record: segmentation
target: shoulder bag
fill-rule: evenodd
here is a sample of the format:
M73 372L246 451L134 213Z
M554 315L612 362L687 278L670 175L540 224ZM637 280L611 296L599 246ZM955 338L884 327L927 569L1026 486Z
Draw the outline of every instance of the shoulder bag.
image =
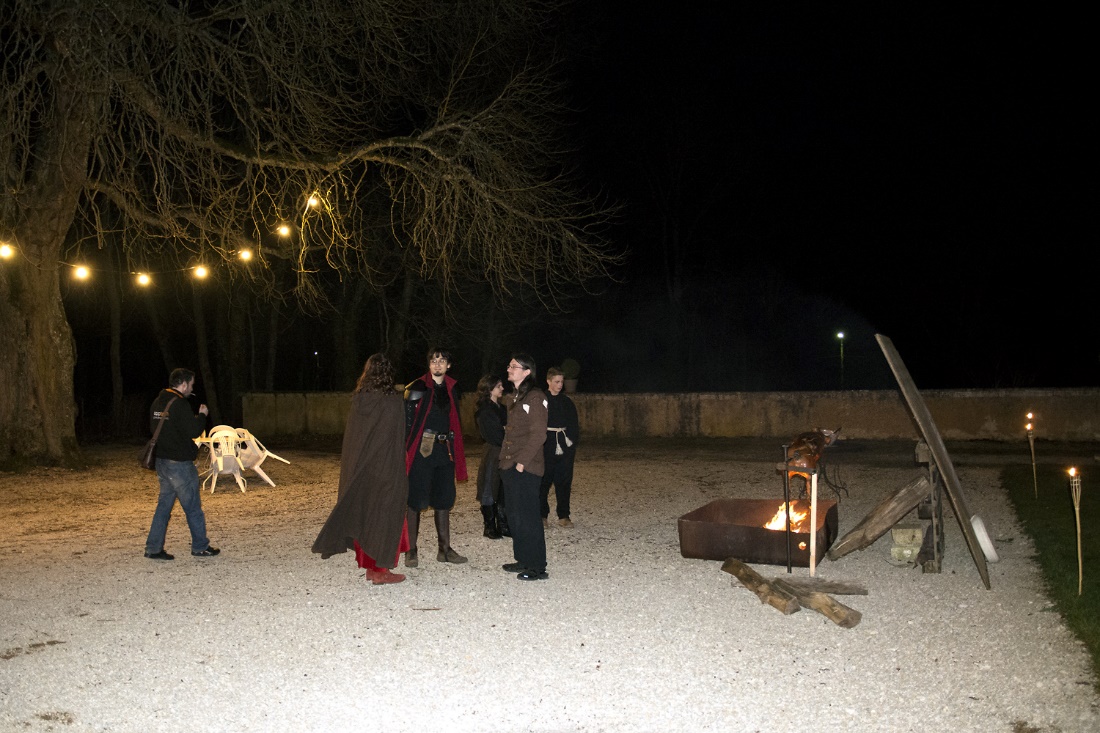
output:
M162 413L158 420L158 424L151 439L147 443L142 450L139 457L139 462L142 467L149 470L156 470L156 458L155 453L157 440L171 405L178 398L174 395L168 402Z

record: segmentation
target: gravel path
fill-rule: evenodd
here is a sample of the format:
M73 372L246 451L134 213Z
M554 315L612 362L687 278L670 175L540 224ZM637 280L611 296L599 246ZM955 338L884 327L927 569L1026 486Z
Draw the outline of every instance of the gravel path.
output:
M292 464L265 463L275 489L253 478L246 494L227 487L203 496L212 540L224 553L214 560L189 557L187 527L177 506L168 536L169 563L145 560L141 551L155 501L154 477L136 467L137 446L93 447L94 468L79 472L51 469L0 475L0 731L779 731L1100 731L1100 705L1086 654L1045 599L1029 539L1022 535L998 481L998 461L955 460L971 509L983 517L1002 560L990 566L992 590L985 591L954 520L949 518L944 572L935 576L890 563L890 537L836 562L824 561L817 575L866 585L869 595L839 598L863 614L859 626L844 630L810 609L785 617L745 589L716 562L684 559L679 554L676 517L719 497L782 497L771 441L711 441L582 445L574 487L574 529L548 529L549 582L521 583L499 566L512 560L509 541L483 539L472 484L460 485L453 544L471 559L465 566L435 563L430 519L422 524L422 565L398 586L373 587L363 579L350 554L323 561L308 550L335 498L337 455L265 440ZM846 533L888 493L915 476L911 446L845 441L832 456L852 494L840 505L840 534ZM757 565L770 578L784 569ZM468 463L475 469L481 452L473 448Z

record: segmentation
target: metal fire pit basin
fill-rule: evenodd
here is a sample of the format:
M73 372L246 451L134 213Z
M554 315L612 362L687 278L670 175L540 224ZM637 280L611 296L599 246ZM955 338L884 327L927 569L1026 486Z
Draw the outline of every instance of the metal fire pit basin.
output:
M785 542L786 531L765 529L763 525L770 521L782 504L782 500L768 499L717 499L678 518L678 530L682 557L723 561L731 557L753 564L787 565L787 557ZM816 552L818 565L837 536L838 511L836 502L818 500ZM791 566L809 567L809 531L791 533ZM809 512L810 502L793 500L791 509Z

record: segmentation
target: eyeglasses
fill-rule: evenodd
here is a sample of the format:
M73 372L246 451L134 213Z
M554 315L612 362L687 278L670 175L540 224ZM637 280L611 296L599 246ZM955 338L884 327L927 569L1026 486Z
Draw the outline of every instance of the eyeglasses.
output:
M437 357L430 360L430 364L444 364L449 363L447 359L441 357Z
M507 367L508 370L525 370L528 368L521 366L523 365L515 364L509 364Z

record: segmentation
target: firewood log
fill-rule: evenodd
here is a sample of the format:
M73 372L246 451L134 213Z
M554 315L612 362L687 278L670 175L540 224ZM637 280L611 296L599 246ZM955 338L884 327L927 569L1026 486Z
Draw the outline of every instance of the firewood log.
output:
M773 583L777 580L781 580L788 585L794 587L800 592L816 592L845 595L868 595L868 590L861 585L853 583L833 580L827 580L816 577L801 577L791 576L773 578Z
M781 590L768 581L747 565L735 558L729 558L723 563L722 570L736 576L744 586L755 593L763 602L768 604L780 611L785 615L789 615L800 610L800 605L793 592L789 590Z
M779 578L772 582L773 587L790 592L796 596L800 605L804 605L822 614L842 628L852 628L860 623L862 614L858 611L840 603L827 594L813 591L807 592L802 592Z
M921 502L931 492L931 487L926 476L921 475L903 486L885 499L854 528L831 548L827 554L829 560L836 560L852 551L864 549L880 537Z

